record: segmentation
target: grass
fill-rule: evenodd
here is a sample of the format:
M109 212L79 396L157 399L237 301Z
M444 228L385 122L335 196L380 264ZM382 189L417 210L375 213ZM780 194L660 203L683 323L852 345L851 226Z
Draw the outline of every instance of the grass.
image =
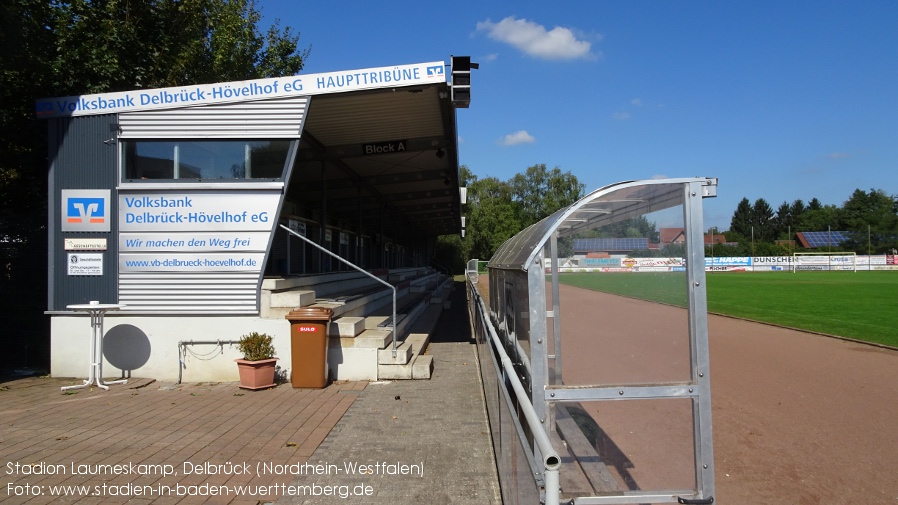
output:
M885 271L857 272L809 272L708 273L707 278L708 309L712 312L898 347L898 311L898 272ZM686 304L685 273L581 273L561 275L560 282L574 286L682 306Z

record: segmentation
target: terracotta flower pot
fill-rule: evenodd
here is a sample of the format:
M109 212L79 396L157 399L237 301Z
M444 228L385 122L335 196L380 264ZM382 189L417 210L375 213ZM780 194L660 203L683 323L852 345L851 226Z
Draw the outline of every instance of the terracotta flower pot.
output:
M243 359L236 359L238 366L240 381L239 387L243 389L256 390L269 388L275 386L274 380L277 358L256 361L250 361Z

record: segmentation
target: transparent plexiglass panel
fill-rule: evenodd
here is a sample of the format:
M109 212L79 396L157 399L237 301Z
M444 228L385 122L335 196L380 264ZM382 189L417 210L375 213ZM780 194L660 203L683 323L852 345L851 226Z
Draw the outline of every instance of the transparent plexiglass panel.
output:
M665 492L687 496L692 494L696 486L694 446L692 423L692 400L687 398L678 399L562 402L553 402L555 424L551 439L562 460L560 479L563 498L568 499L587 496L610 496L633 492Z
M692 377L687 301L688 292L685 257L685 241L682 206L678 205L665 211L631 218L603 227L559 240L558 307L554 302L552 274L547 275L547 310L561 309L554 316L559 318L561 359L550 360L550 383L554 385L623 385L675 383L689 381ZM551 355L555 354L556 324L551 318L547 323Z

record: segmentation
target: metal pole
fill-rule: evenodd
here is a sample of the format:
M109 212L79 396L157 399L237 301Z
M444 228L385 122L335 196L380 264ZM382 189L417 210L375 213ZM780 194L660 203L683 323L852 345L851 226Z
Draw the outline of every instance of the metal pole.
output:
M554 346L553 353L554 359L553 368L555 373L553 383L556 384L562 384L562 373L563 369L562 362L561 339L560 304L559 273L559 265L557 239L558 237L557 232L552 234L550 241L551 263L552 285L553 309L552 314L553 322Z
M545 505L559 505L560 501L560 492L556 492L560 489L559 468L555 467L555 468L545 470L545 486L546 490L545 497ZM549 493L551 489L553 492Z
M702 200L700 183L692 183L684 186L684 221L686 237L686 247L688 314L691 354L691 370L692 380L699 392L699 397L693 401L694 455L696 483L707 496L713 496L715 487L712 434L711 388L709 378L710 367L708 349L709 344L708 335L706 277L704 267L704 248L697 243L702 235Z
M287 242L286 244L287 248L287 270L286 274L289 276L292 271L292 261L291 246L290 241L291 243L291 238L289 233L286 238Z

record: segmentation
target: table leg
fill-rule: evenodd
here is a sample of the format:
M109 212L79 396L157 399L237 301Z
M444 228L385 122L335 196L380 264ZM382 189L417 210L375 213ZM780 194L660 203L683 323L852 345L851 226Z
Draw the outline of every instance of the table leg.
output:
M127 379L118 380L107 382L103 381L102 367L103 363L103 337L104 333L103 328L103 314L100 314L97 324L98 324L97 351L99 357L97 364L97 385L105 390L109 390L108 384L127 384Z
M94 383L95 379L96 349L96 334L95 317L92 311L90 314L91 320L90 353L88 377L82 384L70 386L61 387L61 391L65 391L73 389L78 389L85 388Z
M103 380L102 374L103 352L103 311L90 311L91 323L90 363L89 367L88 378L83 384L70 386L61 387L62 391L73 389L85 388L93 384L105 390L109 390L108 384L123 384L127 383L127 379L105 382Z

